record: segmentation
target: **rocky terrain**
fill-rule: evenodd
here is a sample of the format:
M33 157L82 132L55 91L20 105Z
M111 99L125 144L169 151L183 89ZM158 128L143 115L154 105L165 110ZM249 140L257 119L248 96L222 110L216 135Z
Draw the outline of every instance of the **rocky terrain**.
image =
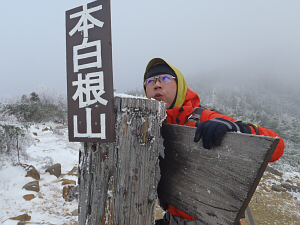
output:
M78 217L78 204L76 200L69 199L67 193L77 184L77 168L79 143L69 143L67 140L67 127L55 124L41 124L30 127L34 143L26 150L27 154L20 157L20 163L4 163L0 169L0 225L22 225L26 224L31 225L43 224L52 225L76 225ZM264 174L250 203L250 207L256 225L263 224L298 225L300 220L300 182L299 173L281 173L269 167ZM162 218L164 212L157 206L156 218ZM242 220L242 225L250 225L246 212L246 218Z
M300 224L300 180L299 176L292 173L284 174L280 176L276 173L269 172L265 172L254 194L250 203L250 207L255 223L255 224L286 225L296 225ZM242 220L242 225L250 225L250 223L246 212L246 218Z
M75 186L77 182L77 171L79 143L69 143L67 140L67 127L57 124L50 123L48 124L40 124L31 126L30 131L32 136L33 144L26 149L26 154L20 156L20 162L16 163L13 156L1 161L0 174L0 225L17 225L27 224L32 225L41 224L72 225L77 224L78 206L77 201L67 201L66 197L66 193L71 186Z

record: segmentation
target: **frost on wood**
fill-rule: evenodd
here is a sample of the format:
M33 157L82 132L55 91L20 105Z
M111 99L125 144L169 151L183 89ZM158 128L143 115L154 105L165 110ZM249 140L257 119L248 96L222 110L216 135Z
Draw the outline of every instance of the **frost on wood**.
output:
M154 224L155 208L155 203L159 173L158 157L162 147L162 143L160 133L161 124L165 117L165 104L160 102L141 98L128 98L122 97L115 97L115 113L116 143L86 143L80 152L79 173L79 186L80 190L79 199L79 224L119 224L138 225L142 224L147 225Z
M244 212L277 145L279 138L261 136L230 132L225 135L221 145L210 149L203 149L202 142L196 143L192 139L196 128L192 127L182 126L164 123L162 127L162 135L164 139L165 154L165 158L160 161L161 175L162 178L158 187L158 192L159 198L199 220L203 224L209 224L236 225Z

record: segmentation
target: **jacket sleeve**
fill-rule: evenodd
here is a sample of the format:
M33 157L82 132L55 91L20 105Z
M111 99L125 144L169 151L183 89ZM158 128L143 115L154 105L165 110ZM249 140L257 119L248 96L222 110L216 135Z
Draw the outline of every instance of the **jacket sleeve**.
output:
M282 138L277 134L273 131L264 127L258 126L259 135L267 136L272 137L276 137L280 138L280 139L276 148L270 160L270 162L272 162L276 161L283 155L284 151L285 144ZM256 133L253 127L250 127L252 132L252 134L256 134Z
M274 137L276 137L280 138L279 142L270 160L270 162L273 162L277 160L283 155L284 151L285 144L282 138L273 131L264 127L262 127L258 126L259 135ZM213 111L208 110L204 110L200 118L200 122L201 122L215 118L221 118L226 119L231 121L236 122L236 120L230 117L226 116L223 115ZM253 127L250 126L250 127L252 134L256 134L256 132Z

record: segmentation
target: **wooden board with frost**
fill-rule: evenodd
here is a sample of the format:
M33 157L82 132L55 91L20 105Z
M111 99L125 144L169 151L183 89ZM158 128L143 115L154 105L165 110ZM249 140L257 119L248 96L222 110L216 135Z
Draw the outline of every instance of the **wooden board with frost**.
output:
M155 207L157 195L157 185L159 180L158 149L162 148L161 129L161 124L165 117L165 103L148 99L122 95L122 97L114 97L115 115L116 143L85 143L79 154L79 176L78 180L79 186L79 225L92 225L96 224L119 225L153 225L155 217Z
M203 223L215 225L217 224L228 225L237 224L244 212L280 139L270 137L228 132L223 139L221 146L210 149L203 149L201 140L199 143L192 142L196 128L169 124L163 124L162 135L164 139L164 158L160 160L161 178L158 188L158 194L159 198L179 209L196 218Z

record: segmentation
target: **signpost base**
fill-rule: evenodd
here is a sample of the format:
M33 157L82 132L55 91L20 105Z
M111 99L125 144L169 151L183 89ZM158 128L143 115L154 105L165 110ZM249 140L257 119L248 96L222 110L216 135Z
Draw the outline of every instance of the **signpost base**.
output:
M159 153L158 149L162 148L162 143L160 135L161 124L165 117L165 104L158 101L138 98L127 98L115 97L116 143L85 143L80 152L79 165L79 225L93 225L97 224L120 225L153 225L155 217L155 205L157 197L157 186L159 179L159 164L158 159Z

